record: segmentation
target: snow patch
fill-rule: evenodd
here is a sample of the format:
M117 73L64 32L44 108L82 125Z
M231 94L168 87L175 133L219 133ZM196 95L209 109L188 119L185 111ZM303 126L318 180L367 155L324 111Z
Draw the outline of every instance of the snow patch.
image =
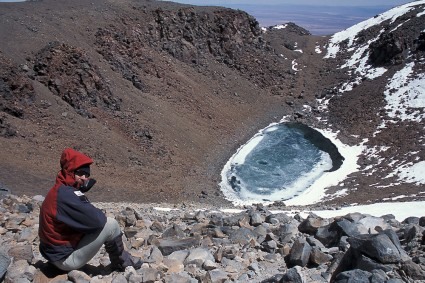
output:
M321 54L322 53L321 46L317 43L316 42L315 51L317 54Z
M423 216L423 209L425 206L425 202L387 202L383 203L377 203L369 205L363 205L344 207L339 210L333 210L311 211L321 217L326 218L330 218L338 216L343 216L349 213L359 212L365 214L367 214L378 217L389 214L389 212L397 218L395 220L402 221L411 216L415 216L419 217ZM308 212L303 212L302 217L303 215Z
M281 29L285 29L288 25L286 24L282 24L284 25L277 25L272 27L272 29L279 29L277 30Z
M406 166L399 168L400 172L398 175L399 176L399 180L402 180L409 183L424 184L425 184L425 161L421 161L412 165Z
M298 64L295 59L292 61L292 70L297 71L299 71L298 67L297 69Z
M425 74L420 74L413 78L413 74L414 62L408 64L391 78L384 93L387 104L386 109L389 117L413 121L420 122L425 118L425 114L423 110L425 107Z

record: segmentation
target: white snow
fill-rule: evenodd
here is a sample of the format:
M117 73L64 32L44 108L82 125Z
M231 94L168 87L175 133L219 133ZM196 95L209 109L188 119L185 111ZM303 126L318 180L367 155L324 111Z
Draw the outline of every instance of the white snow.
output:
M387 103L386 109L390 118L398 118L402 120L408 120L420 122L425 118L425 113L420 113L425 107L425 74L420 74L414 77L413 72L414 64L413 62L406 65L403 69L396 73L388 83L386 91L384 92ZM407 111L409 110L416 109L412 111Z
M307 112L311 112L312 111L312 107L309 105L303 105L303 110L304 108Z
M247 155L260 143L263 138L263 136L262 132L260 132L255 135L246 145L242 146L238 149L236 153L231 159L233 164L244 164Z
M420 1L417 1L396 7L386 12L355 25L343 31L337 33L332 36L328 47L328 51L325 58L334 58L339 51L340 45L343 41L348 40L348 44L347 48L352 47L355 42L355 38L360 31L367 29L388 20L394 22L398 17L402 16L411 10L414 6L418 5L425 4L424 0Z
M342 216L350 213L359 212L363 214L367 214L378 217L389 214L393 214L398 221L402 221L408 217L413 216L420 217L425 216L425 202L420 201L416 202L392 202L378 203L367 205L363 205L344 207L338 210L311 211L323 218L330 218L338 216ZM308 215L308 212L303 212L302 216Z
M271 27L274 29L283 29L287 27L287 24L283 24L285 25L278 25Z
M295 59L292 61L292 70L297 71L299 71L298 67L297 69L298 64Z
M282 54L280 54L278 55L286 60L289 59L287 58Z
M169 212L174 210L178 210L179 209L164 207L154 207L152 208L158 211Z
M269 210L273 213L286 213L290 215L300 214L305 219L311 212L323 218L332 218L357 212L377 217L382 217L380 216L391 214L395 216L396 220L402 221L409 217L413 216L420 217L425 216L425 202L421 201L416 202L390 202L378 203L367 205L354 205L334 210L314 210L310 211L306 210L293 210L289 211L281 210ZM238 213L244 211L243 209L221 209L219 210L225 213Z
M379 77L385 73L388 70L384 68L374 68L367 63L369 56L368 47L369 49L370 44L377 40L378 36L373 39L369 41L361 46L350 48L350 51L354 51L353 55L340 67L341 69L345 68L349 68L352 72L352 76L354 77L351 82L346 82L340 90L341 93L353 90L354 85L358 85L362 83L363 78L373 79Z
M394 200L392 201L399 199L401 199L407 197L406 195L400 195L400 196L389 198L384 198L382 199L383 201Z
M425 184L425 161L421 161L412 165L404 166L400 168L399 167L400 172L398 175L400 180L402 180L406 182L420 184Z
M321 46L317 43L316 42L315 51L317 54L321 54L322 53Z
M341 167L337 170L333 172L327 172L319 179L308 188L308 189L298 196L286 201L285 204L290 205L306 205L320 202L321 199L326 196L326 187L335 186L346 179L348 175L357 171L358 171L359 167L357 163L358 157L364 149L364 145L350 146L344 144L336 138L337 134L330 131L316 129L329 139L337 146L339 152L345 159Z

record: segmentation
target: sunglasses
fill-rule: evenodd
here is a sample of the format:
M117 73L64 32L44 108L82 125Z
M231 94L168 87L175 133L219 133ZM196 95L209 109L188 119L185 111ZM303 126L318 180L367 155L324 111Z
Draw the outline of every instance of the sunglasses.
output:
M90 174L89 173L77 170L76 172L75 170L75 175L80 176L85 176L87 178L91 177L90 176Z

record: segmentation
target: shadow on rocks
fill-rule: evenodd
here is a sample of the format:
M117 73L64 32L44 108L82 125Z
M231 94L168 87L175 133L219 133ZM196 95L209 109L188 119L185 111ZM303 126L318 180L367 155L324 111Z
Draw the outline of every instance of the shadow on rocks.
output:
M51 263L46 263L41 261L37 261L33 266L39 269L41 273L40 277L45 278L39 282L47 282L58 277L69 274L68 272L59 269ZM112 273L113 269L109 267L110 266L105 267L101 265L97 266L89 265L91 264L87 264L82 267L79 270L85 273L91 277L94 277L100 275L104 276Z

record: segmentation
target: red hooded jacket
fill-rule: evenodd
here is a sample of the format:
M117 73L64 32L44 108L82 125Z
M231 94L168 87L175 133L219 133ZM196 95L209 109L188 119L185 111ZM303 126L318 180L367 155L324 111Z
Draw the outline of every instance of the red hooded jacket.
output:
M57 176L55 185L51 188L42 204L40 211L39 224L40 251L43 256L50 261L55 262L67 258L76 248L84 234L95 232L103 228L106 222L106 216L101 210L93 206L82 192L77 189L74 171L78 168L85 165L90 165L94 162L91 158L81 153L70 148L68 148L63 151L60 161L61 169Z

